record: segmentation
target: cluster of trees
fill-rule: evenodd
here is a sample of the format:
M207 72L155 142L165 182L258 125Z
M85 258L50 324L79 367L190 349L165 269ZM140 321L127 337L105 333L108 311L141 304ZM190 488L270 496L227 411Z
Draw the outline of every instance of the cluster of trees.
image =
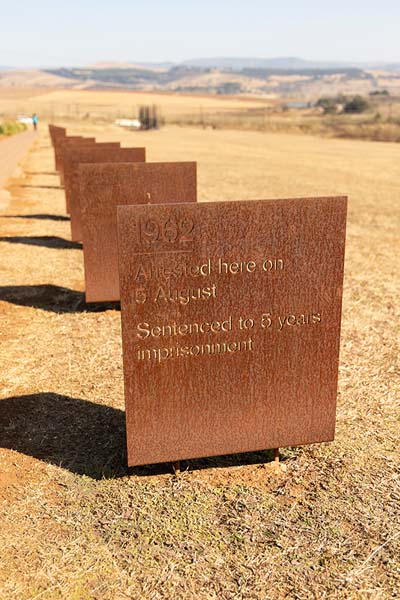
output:
M357 114L362 113L369 109L369 104L366 99L360 95L356 95L350 98L344 96L330 97L322 97L317 101L316 106L321 107L325 114L334 114L340 112L351 114Z
M129 85L135 88L140 86L144 82L153 82L157 77L157 73L151 70L136 68L106 68L102 69L80 68L62 68L58 69L45 69L44 72L71 79L96 82L99 85L104 84L105 87L115 84L120 85Z
M388 96L390 95L388 90L384 89L382 90L377 90L371 91L369 95L372 96Z
M366 99L359 95L356 95L351 99L347 101L344 105L343 110L346 113L360 113L364 112L369 109L369 104Z
M227 95L233 95L240 94L242 91L242 87L240 83L236 82L226 82L219 84L216 90L217 95L218 94Z

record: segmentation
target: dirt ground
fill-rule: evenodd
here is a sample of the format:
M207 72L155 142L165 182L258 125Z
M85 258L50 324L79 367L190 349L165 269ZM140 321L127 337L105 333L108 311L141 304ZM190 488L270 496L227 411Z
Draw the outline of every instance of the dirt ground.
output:
M182 474L174 475L168 466L141 468L128 473L125 467L124 411L119 310L108 306L85 306L83 294L82 252L79 244L70 242L70 227L49 141L44 128L22 165L24 174L10 183L11 200L0 216L0 355L1 373L0 428L0 600L245 599L383 599L400 597L399 310L400 145L237 131L167 128L153 132L124 132L112 126L107 128L70 126L70 133L94 133L99 141L121 140L124 145L147 146L148 160L198 160L200 200L250 199L315 195L349 194L349 207L336 442L282 451L281 467L275 468L269 452L184 462Z

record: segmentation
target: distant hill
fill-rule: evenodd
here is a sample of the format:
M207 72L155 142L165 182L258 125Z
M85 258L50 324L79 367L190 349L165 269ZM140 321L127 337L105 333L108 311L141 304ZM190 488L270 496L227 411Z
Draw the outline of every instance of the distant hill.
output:
M42 87L47 88L78 87L73 80L67 80L55 74L48 73L44 70L34 69L8 69L4 71L0 71L0 89L3 87L28 87L37 88Z
M374 91L388 90L390 94L400 94L400 63L362 65L358 64L310 61L295 57L267 58L194 58L179 64L164 63L122 62L104 61L83 67L65 67L46 69L0 69L0 86L19 86L66 87L74 89L117 89L207 94L242 95L254 95L259 97L290 98L309 101L325 95L350 94L367 94Z
M87 65L87 68L96 69L129 69L138 68L146 70L155 71L166 71L175 66L175 63L169 62L142 62L138 61L132 62L128 61L124 62L118 61L100 61L102 62L97 62L92 65Z
M184 65L195 67L238 70L247 69L266 69L303 70L307 69L344 67L346 63L332 62L309 61L300 58L292 57L264 58L228 57L217 57L215 58L201 58L191 59L183 62Z
M183 61L182 65L201 68L209 68L237 70L250 69L275 69L292 71L321 69L324 70L331 70L355 68L364 69L400 70L400 63L359 62L341 61L324 61L306 60L301 58L295 57L256 58L248 57L212 57L210 58L196 58Z
M385 71L389 71L400 72L400 63L388 63L390 64L381 65L377 65L377 67L375 68L381 69Z

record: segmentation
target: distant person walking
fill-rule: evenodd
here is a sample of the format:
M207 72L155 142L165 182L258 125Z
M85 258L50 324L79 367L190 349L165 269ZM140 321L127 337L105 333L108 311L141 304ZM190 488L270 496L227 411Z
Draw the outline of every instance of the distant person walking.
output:
M35 132L37 129L38 121L38 117L36 113L35 112L32 116L32 121Z

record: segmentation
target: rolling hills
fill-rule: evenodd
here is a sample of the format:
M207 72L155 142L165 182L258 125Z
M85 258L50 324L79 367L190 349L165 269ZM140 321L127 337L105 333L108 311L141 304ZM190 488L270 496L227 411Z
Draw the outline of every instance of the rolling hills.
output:
M365 94L385 88L393 95L400 94L400 64L374 64L330 63L291 58L260 59L252 58L228 58L192 59L179 64L159 63L104 62L84 67L68 67L33 69L0 69L0 87L36 87L54 87L78 89L123 89L127 90L234 95L253 95L267 97L293 97L311 100L321 95L350 94Z

